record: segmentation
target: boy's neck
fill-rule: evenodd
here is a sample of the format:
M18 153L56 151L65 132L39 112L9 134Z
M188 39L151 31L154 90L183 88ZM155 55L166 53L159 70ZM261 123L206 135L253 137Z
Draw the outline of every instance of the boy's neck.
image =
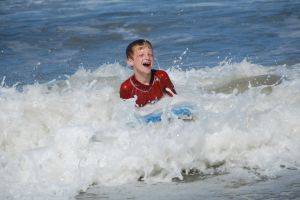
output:
M145 85L149 85L151 80L151 74L153 73L146 74L134 73L134 76L136 80Z

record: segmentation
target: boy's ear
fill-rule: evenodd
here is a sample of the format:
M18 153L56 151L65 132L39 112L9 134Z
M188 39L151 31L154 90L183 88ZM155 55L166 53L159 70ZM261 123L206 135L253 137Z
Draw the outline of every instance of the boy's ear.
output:
M133 64L133 59L132 58L128 58L127 61L127 65L132 66L133 66L134 62Z

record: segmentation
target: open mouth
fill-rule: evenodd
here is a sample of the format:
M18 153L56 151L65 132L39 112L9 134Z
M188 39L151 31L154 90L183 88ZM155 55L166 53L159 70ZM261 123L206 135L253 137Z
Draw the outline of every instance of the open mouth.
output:
M150 67L151 65L151 63L143 63L143 66L146 67Z

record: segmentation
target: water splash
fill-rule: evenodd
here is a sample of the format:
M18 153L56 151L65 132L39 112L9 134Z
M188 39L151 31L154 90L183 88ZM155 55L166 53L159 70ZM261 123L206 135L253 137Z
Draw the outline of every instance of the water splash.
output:
M227 63L211 68L202 68L185 71L173 69L168 72L175 85L179 95L174 98L164 98L157 104L142 109L170 108L168 106L182 102L189 102L197 107L197 120L187 123L180 120L169 122L163 119L161 123L147 125L139 124L134 116L137 111L132 100L120 101L118 92L120 83L130 75L130 70L117 64L104 65L94 72L81 69L65 80L51 82L44 84L25 85L22 92L12 87L0 87L0 124L1 128L0 141L0 186L2 198L32 199L32 195L55 198L70 197L93 184L108 184L112 185L141 180L153 182L162 181L170 181L175 178L183 179L182 169L187 173L194 171L210 174L214 168L229 174L232 170L246 168L266 176L273 176L285 166L299 168L300 133L299 120L300 106L299 102L300 86L298 68L288 68L280 66L269 67L253 64L245 60L240 63ZM250 82L251 86L238 92L241 83ZM266 87L273 88L267 94L261 91ZM225 88L225 92L215 88Z

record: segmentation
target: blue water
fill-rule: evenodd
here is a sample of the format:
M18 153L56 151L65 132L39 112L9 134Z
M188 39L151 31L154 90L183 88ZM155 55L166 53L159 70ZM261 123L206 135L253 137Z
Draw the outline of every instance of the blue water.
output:
M125 49L129 42L138 38L146 38L153 42L156 59L156 66L165 69L175 66L185 69L189 68L212 67L225 59L239 62L245 58L254 63L266 66L285 64L289 66L300 62L300 2L287 0L277 1L240 0L232 1L167 1L163 2L155 0L145 1L111 1L81 0L77 1L65 0L48 1L44 0L35 1L31 0L1 0L0 5L0 78L5 78L6 85L21 84L30 84L36 82L45 82L54 79L62 79L67 75L71 75L79 68L94 69L99 68L102 64L118 62L125 66Z

